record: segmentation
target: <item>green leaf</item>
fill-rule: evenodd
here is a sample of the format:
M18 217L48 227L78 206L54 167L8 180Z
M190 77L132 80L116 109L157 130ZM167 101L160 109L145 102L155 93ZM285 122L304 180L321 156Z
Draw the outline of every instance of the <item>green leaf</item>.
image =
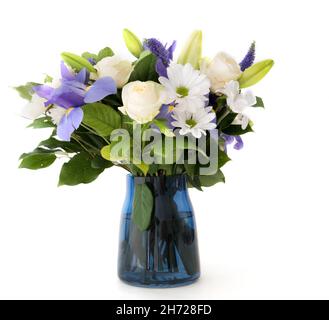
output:
M121 118L120 114L109 106L101 103L94 103L83 106L84 115L83 122L85 124L89 127L94 130L100 135L104 137L109 136L113 130L121 127Z
M231 125L224 129L223 132L224 133L229 135L236 136L244 134L249 132L253 132L252 128L249 123L248 126L244 129L239 125Z
M264 104L262 98L258 97L256 97L256 104L251 107L259 107L264 108Z
M49 76L51 75L46 75L44 81L44 83L51 83L53 81L53 77Z
M81 55L84 59L89 60L87 59L92 59L96 61L97 63L99 59L98 60L98 55L93 53L87 52L85 52Z
M170 137L174 137L175 136L172 130L168 128L167 124L167 120L165 119L154 119L152 122L159 128L160 132L166 136Z
M42 128L54 128L55 126L53 122L52 122L50 117L46 116L46 117L39 118L34 120L28 127L29 128L39 129Z
M157 59L152 53L148 51L144 51L140 58L136 63L134 67L134 69L130 76L129 82L136 81L147 81L149 80L157 82L159 77L156 71L155 67Z
M33 91L33 87L39 85L38 83L30 82L29 82L24 85L18 86L13 88L19 93L19 94L22 98L27 100L30 101L32 97Z
M199 176L201 186L206 187L210 187L220 182L225 182L225 177L221 170L219 170L213 175L209 175Z
M106 57L110 57L114 55L114 53L111 48L107 47L106 47L102 49L101 49L98 54L98 61L99 61Z
M242 74L238 81L239 81L240 85L240 88L246 88L251 86L259 82L270 70L274 64L274 61L270 59L266 60L264 60L253 65L245 70Z
M89 183L93 181L103 172L104 168L93 168L91 165L91 159L87 154L83 153L78 153L80 154L75 155L71 160L63 165L61 171L58 185L60 186L65 185L72 186L80 184L85 184Z
M67 141L60 141L53 137L51 137L47 139L40 142L39 146L45 147L51 149L58 149L58 148L62 149L67 152L73 153L74 152L78 152L82 150L81 146L79 145L73 140L69 142Z
M21 155L23 157L19 167L34 170L45 168L50 166L56 159L56 158L55 154L51 153L37 153L31 152L33 153Z
M192 177L193 176L188 175L188 187L193 187L200 191L203 191L202 188L199 176L196 176L196 175Z
M153 203L154 205L153 195L151 191L145 183L141 184L135 184L135 187L133 203L133 210L132 217L133 221L141 231L147 230L150 224L153 210Z
M61 56L64 61L65 62L74 69L74 70L79 71L84 68L85 68L90 72L96 72L96 71L90 62L86 59L85 58L72 53L67 52L63 52L61 55Z
M199 69L199 64L201 59L202 53L202 32L198 30L192 33L189 39L185 45L178 59L178 63L183 65L189 63L196 69Z
M134 33L127 29L124 29L123 32L123 36L126 46L130 52L131 53L137 58L139 58L143 50L143 47L141 42L137 36Z
M111 145L106 145L108 146L104 146L101 150L101 156L106 160L111 161Z
M91 162L91 167L95 169L104 169L109 168L113 166L113 163L99 156L94 157Z
M226 128L231 125L235 118L236 118L237 114L238 113L230 113L222 119L219 124L219 129L222 130Z
M218 153L218 167L220 168L224 166L227 162L231 160L228 156L226 152L219 150Z
M144 175L145 176L146 176L149 170L149 165L148 165L144 163L136 164L135 162L134 165L140 170L141 170Z

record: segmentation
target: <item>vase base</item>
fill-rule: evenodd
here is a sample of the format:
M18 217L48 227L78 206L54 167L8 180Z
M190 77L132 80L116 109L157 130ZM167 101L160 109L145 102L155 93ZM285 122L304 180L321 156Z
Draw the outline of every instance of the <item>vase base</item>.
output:
M119 275L120 280L129 285L137 287L152 288L172 288L190 285L196 282L200 278L200 273L195 274L187 277L186 274L180 273L145 273L143 274L131 272L128 272L123 275Z

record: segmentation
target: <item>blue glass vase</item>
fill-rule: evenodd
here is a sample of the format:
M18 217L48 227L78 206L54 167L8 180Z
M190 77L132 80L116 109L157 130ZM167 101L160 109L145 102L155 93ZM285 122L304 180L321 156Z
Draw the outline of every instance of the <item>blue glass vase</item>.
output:
M200 268L196 227L194 215L187 188L186 175L141 177L135 177L128 174L126 197L123 208L121 222L118 268L118 275L121 280L134 286L151 287L173 287L191 284L200 277ZM136 183L146 183L153 194L154 200L151 222L147 230L141 232L132 218L134 192Z

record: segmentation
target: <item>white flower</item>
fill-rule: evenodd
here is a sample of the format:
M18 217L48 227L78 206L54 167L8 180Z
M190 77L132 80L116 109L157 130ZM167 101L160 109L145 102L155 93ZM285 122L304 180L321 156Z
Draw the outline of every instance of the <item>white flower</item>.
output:
M233 112L239 113L243 112L246 108L256 104L256 97L252 94L251 90L244 93L240 93L239 85L239 81L230 81L223 89L219 89L217 92L225 94L227 97L227 102L228 106L232 109Z
M200 74L200 72L196 70L189 64L182 65L173 63L171 63L167 70L168 74L168 78L162 77L159 78L159 82L165 86L168 96L168 104L175 101L177 104L177 108L180 108L185 111L194 112L198 109L204 107L207 100L206 95L209 93L210 83L209 79L204 75Z
M35 92L32 96L31 101L22 108L21 115L24 117L33 120L37 119L40 116L45 113L46 109L45 105L44 104L47 100L38 96Z
M221 52L214 57L212 61L204 59L201 64L201 72L205 74L210 79L211 85L211 91L215 92L226 85L229 81L233 80L237 80L241 74L241 70L239 65L232 57L225 53Z
M239 114L238 114L232 123L232 124L241 125L241 127L243 130L246 129L249 123L249 117L246 115L241 113Z
M165 90L163 86L155 82L151 81L144 82L138 81L128 83L128 84L123 87L122 94L123 106L118 108L121 112L128 115L132 119L142 124L153 120L156 115L158 114L161 107L166 101L166 94Z
M122 60L119 56L115 55L110 57L106 57L99 61L94 67L97 71L97 78L108 77L112 77L116 83L118 88L122 88L128 81L131 73L133 69L132 63L126 60Z
M55 105L47 111L47 115L51 117L52 122L57 125L58 125L62 118L65 114L67 110L65 108Z
M207 107L205 108L200 108L194 113L188 112L178 108L174 109L172 118L176 119L171 124L176 127L181 128L179 132L181 135L185 135L191 133L194 137L199 138L203 135L202 134L206 135L206 130L211 130L216 128L216 123L213 121L216 117L215 112L213 112L212 107Z

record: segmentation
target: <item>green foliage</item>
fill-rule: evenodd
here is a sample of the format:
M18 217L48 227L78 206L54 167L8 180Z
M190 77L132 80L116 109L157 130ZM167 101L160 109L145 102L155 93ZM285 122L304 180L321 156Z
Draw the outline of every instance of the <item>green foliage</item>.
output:
M218 167L220 168L224 166L225 164L231 160L228 156L226 152L219 150L218 153Z
M263 108L265 107L263 102L262 98L258 97L256 97L256 104L251 107L259 107Z
M84 115L83 123L95 131L101 136L105 137L110 135L113 130L121 127L121 117L119 113L109 106L101 103L93 103L83 106Z
M253 65L245 70L242 74L238 81L239 81L240 85L240 88L246 88L251 86L259 82L270 70L273 66L274 65L274 61L270 59L262 61L261 61Z
M85 68L90 72L96 72L96 71L90 62L86 59L85 58L72 53L67 52L63 52L61 55L62 59L71 67L75 70L78 71L79 71L84 68Z
M99 61L98 56L98 55L93 53L87 52L85 52L81 55L84 59L89 60L87 59L92 59L96 61L97 62Z
M113 163L109 161L104 159L104 158L100 156L95 156L91 161L91 167L95 169L104 169L109 168L113 166Z
M18 86L13 88L19 93L19 94L22 98L27 100L30 101L32 97L33 91L33 87L39 85L38 83L33 82L29 82L24 85Z
M54 153L50 152L44 151L41 149L37 149L33 151L33 152L21 155L21 161L19 168L24 168L34 170L40 169L48 167L56 160L56 156Z
M80 184L85 184L89 183L93 181L103 172L104 168L93 168L91 162L92 158L88 154L84 153L80 153L71 158L69 162L65 163L62 167L61 171L58 185L60 186L65 185L72 186Z
M242 129L241 125L231 125L224 129L223 132L223 133L234 136L242 135L249 132L253 132L252 128L250 124L248 124L248 126L244 129Z
M54 128L55 126L53 122L52 122L50 117L46 116L34 120L34 121L27 127L36 129L45 128Z
M154 119L152 122L159 128L160 132L166 136L170 137L174 137L175 136L172 130L168 128L167 124L167 120L165 119Z
M210 187L220 182L225 182L225 177L221 170L220 169L213 175L209 175L199 176L201 186L204 187Z
M98 54L98 58L97 61L99 61L106 57L110 57L114 55L114 53L112 49L108 47L104 47L106 48L101 49Z
M132 54L137 58L139 58L143 50L143 47L141 42L137 36L134 33L127 29L124 29L123 32L123 36L126 46L130 52Z
M141 231L147 230L150 224L152 216L154 202L153 195L150 189L145 183L139 184L135 183L135 187L133 203L133 207L132 218L134 222Z
M237 113L230 113L222 119L219 124L218 129L221 130L222 130L230 126L236 117L237 115Z
M65 151L66 152L73 153L77 152L82 151L82 149L80 145L78 144L73 140L69 141L71 142L66 141L62 141L58 140L52 136L51 137L47 139L40 142L39 146L42 147L49 148L47 149L54 150L61 149Z
M136 63L134 67L134 69L130 76L129 81L129 82L136 81L146 81L150 80L153 81L158 82L158 75L155 68L157 59L152 53L148 51L144 51L141 55L139 59Z

